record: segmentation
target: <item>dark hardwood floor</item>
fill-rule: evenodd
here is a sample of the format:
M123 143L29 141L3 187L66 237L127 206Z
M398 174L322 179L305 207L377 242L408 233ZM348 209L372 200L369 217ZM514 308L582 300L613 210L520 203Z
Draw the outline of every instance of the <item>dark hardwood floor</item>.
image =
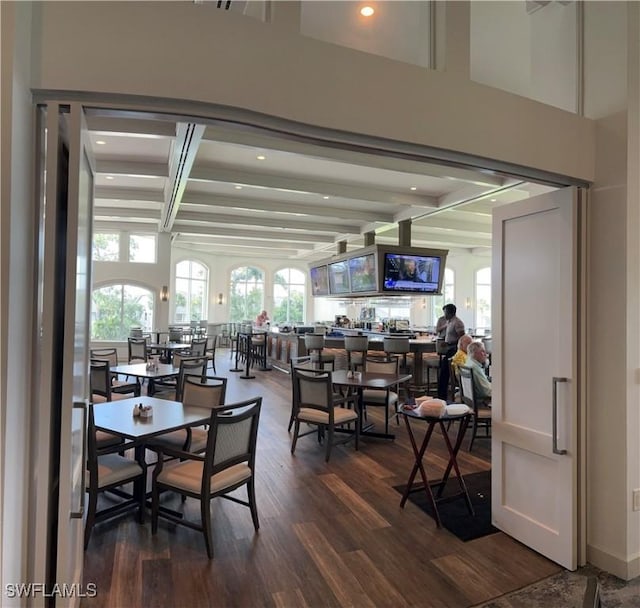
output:
M258 395L263 397L256 466L256 488L260 530L255 534L248 508L218 498L212 508L215 559L208 560L201 533L160 520L158 534L152 537L149 517L144 525L137 524L133 513L95 526L85 557L84 583L96 583L98 596L81 600L85 607L263 607L370 606L395 608L403 606L432 607L465 607L477 605L563 570L558 566L500 532L464 543L445 529L437 529L434 520L410 502L401 510L400 496L393 487L406 482L414 459L404 425L391 424L397 435L395 441L364 438L357 453L351 443L334 448L329 464L324 462L324 449L312 435L299 440L294 457L290 453L290 434L286 431L290 412L290 377L279 371L255 372L256 379L244 380L232 371L227 351L219 350L216 359L217 374L229 377L227 402L236 401ZM466 440L457 458L463 475L490 468L489 441L476 440L473 453L468 453ZM431 441L428 471L435 480L447 464L444 442L438 434ZM199 504L167 493L162 501L195 519L199 518ZM372 408L368 417L382 425L381 408Z

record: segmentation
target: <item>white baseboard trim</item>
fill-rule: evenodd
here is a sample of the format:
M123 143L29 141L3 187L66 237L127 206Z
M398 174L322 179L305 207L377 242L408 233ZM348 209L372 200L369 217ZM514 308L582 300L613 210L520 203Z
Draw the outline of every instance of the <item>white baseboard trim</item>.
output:
M587 545L587 562L624 580L630 580L640 576L640 556L634 556L629 561L619 557L591 545Z

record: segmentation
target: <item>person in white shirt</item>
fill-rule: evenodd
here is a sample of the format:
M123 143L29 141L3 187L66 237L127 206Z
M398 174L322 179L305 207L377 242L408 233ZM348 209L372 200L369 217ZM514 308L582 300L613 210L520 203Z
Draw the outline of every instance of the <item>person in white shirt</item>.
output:
M485 373L485 367L487 359L487 355L484 344L480 341L473 341L467 348L467 353L466 366L472 369L474 395L476 400L484 402L491 402L491 384Z
M438 397L443 400L447 399L449 384L449 364L448 359L455 355L459 338L465 334L465 329L464 322L456 316L457 308L454 304L449 303L443 306L444 315L438 319L436 326L436 332L440 338L445 339L447 351L440 356L440 363L438 379Z

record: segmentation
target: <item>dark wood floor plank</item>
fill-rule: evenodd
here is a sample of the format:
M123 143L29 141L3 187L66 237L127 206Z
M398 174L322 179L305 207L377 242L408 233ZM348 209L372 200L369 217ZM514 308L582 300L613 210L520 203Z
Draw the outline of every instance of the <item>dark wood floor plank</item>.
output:
M317 567L328 586L328 588L339 601L340 606L358 606L375 608L376 603L368 597L365 591L328 540L312 522L308 524L296 524L294 528L298 537Z

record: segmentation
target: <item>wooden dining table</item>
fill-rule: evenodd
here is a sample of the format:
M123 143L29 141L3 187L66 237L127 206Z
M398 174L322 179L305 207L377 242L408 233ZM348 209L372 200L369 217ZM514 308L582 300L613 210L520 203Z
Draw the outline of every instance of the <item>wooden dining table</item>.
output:
M409 374L389 374L369 372L358 372L350 377L347 370L336 370L331 372L333 385L337 387L343 387L357 391L358 397L357 401L358 405L359 415L360 435L365 436L388 439L395 439L395 434L374 431L372 423L365 425L363 421L364 414L363 393L363 389L386 389L410 381L413 375Z

